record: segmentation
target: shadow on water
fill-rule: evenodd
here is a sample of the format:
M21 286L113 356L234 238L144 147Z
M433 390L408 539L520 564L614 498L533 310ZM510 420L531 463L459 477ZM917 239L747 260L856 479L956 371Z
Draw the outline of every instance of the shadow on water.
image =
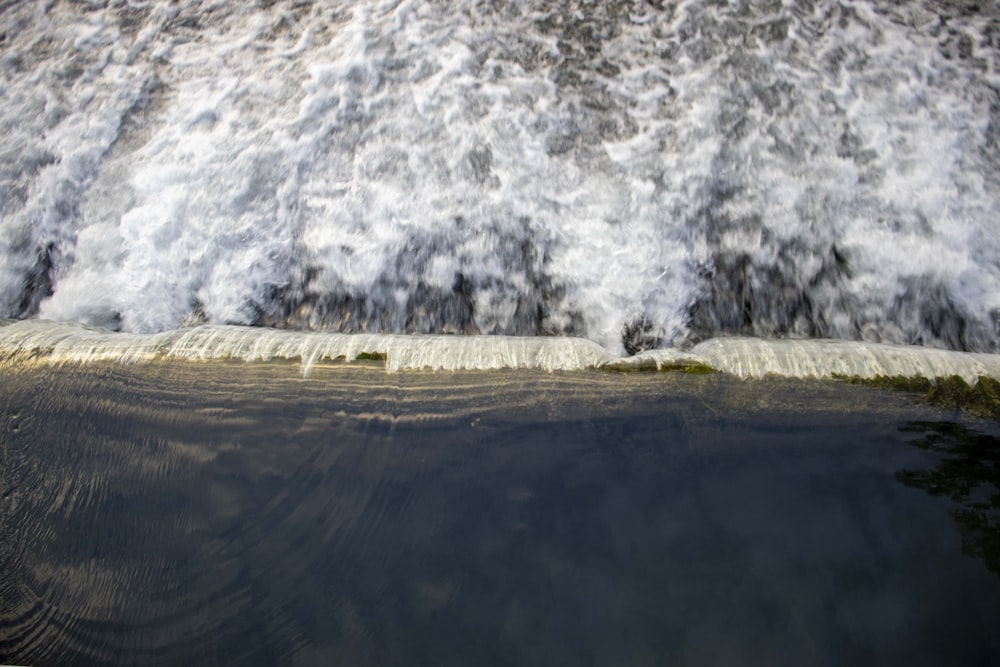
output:
M896 479L907 486L923 490L932 495L950 498L958 505L952 512L961 533L963 552L967 555L982 559L990 571L1000 576L1000 439L977 431L959 423L916 421L901 428L903 432L919 434L920 438L910 443L919 448L942 456L934 468L922 470L904 470L896 473Z

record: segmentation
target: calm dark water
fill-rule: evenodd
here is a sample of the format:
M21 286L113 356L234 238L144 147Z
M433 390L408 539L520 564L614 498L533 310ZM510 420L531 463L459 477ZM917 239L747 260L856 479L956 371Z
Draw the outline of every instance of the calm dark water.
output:
M778 381L738 382L724 377L675 374L385 373L375 366L323 367L304 380L295 365L171 363L136 367L0 367L0 518L0 662L23 664L269 664L432 665L511 664L995 664L1000 657L1000 570L996 546L996 426L919 404L907 396L828 383Z

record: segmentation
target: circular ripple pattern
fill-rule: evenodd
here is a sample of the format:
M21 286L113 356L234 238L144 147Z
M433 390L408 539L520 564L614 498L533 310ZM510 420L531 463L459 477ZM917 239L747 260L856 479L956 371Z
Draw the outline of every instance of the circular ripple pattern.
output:
M188 652L201 641L230 660L273 651L288 655L295 647L294 624L285 611L263 605L254 590L300 585L298 570L281 567L280 556L289 545L299 545L298 564L311 567L310 555L300 549L319 549L325 540L310 531L321 522L329 528L329 538L347 539L355 529L351 523L380 486L347 475L336 498L306 500L317 479L333 473L323 453L338 453L316 441L316 455L301 456L295 467L282 466L277 454L262 449L227 470L227 453L252 435L267 443L267 424L250 423L234 412L225 393L210 394L208 404L194 408L175 383L170 390L158 389L157 377L146 383L108 373L100 384L109 390L97 405L85 395L71 396L66 402L39 406L46 419L25 425L13 415L4 444L6 454L5 537L2 549L5 580L2 596L4 624L0 654L31 664L53 664L82 661L127 662L170 661L171 645L183 645ZM212 419L212 435L200 444L176 437L199 419ZM213 472L216 476L207 492L191 494L187 487ZM134 405L131 392L148 392L156 398L151 406ZM273 484L257 489L242 465ZM360 458L376 455L378 436L375 432ZM122 429L137 422L146 425L138 434ZM54 566L38 555L62 555ZM277 644L259 645L253 639L267 636ZM36 451L37 442L52 445L52 451ZM291 506L281 500L289 494L297 499ZM156 497L149 497L147 487L156 487ZM119 640L124 633L130 639L124 647ZM266 587L258 578L267 573ZM241 637L227 644L226 636Z
M6 366L0 410L6 424L2 439L4 539L0 545L0 659L19 664L170 664L201 654L212 664L285 658L303 649L302 641L316 642L314 610L335 604L347 624L356 605L394 597L391 581L369 581L383 559L397 556L378 547L384 522L434 533L441 518L411 515L412 488L426 466L439 467L477 450L450 451L434 439L438 429L473 422L503 395L507 407L526 415L546 410L525 387L551 384L553 397L571 392L592 395L592 382L510 376L508 389L468 375L458 391L442 384L442 377L413 373L395 389L380 367L341 367L331 385L319 367L313 380L302 380L294 365L232 365L207 373L201 364L156 364L138 373L119 367L80 369ZM401 422L411 428L406 448L393 443L392 433ZM357 587L361 576L369 600L342 599L342 591ZM324 563L337 553L336 568L325 573Z
M53 364L26 355L0 362L0 663L25 665L288 664L413 665L525 664L770 663L834 655L835 662L985 664L999 652L1000 580L985 564L998 563L988 527L995 513L982 502L996 428L889 393L838 383L775 378L741 381L725 374L509 371L386 373L380 362L318 363L307 380L294 362L159 360L132 366L111 362ZM962 492L962 514L950 500L914 489L921 479L942 480ZM927 445L978 443L928 477L940 458Z

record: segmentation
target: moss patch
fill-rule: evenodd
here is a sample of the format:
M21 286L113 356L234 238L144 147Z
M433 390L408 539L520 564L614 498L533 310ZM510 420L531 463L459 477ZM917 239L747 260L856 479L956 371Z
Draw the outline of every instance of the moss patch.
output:
M661 371L673 371L699 375L706 374L713 374L717 372L713 367L703 363L691 361L680 361L667 364L660 368Z
M948 408L959 409L971 415L1000 420L1000 382L987 377L981 376L976 384L970 385L961 377L956 375L945 378L931 379L920 377L878 376L874 378L865 378L834 376L847 383L863 385L923 395L930 403Z
M356 356L356 360L361 361L386 361L387 357L386 353L380 352L363 352Z
M660 367L652 357L635 362L613 362L600 366L601 370L625 373L650 372L678 372L700 375L717 373L716 369L699 362L682 360L668 363Z

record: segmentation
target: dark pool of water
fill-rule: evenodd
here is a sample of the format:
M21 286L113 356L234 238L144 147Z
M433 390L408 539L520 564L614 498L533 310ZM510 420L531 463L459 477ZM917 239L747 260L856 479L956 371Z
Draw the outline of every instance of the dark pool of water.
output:
M996 425L926 406L905 395L831 383L779 381L741 382L720 376L510 373L386 373L366 366L320 368L304 380L293 365L172 363L135 367L50 368L9 365L0 369L0 662L27 664L663 665L668 664L995 664L1000 656L1000 577Z

